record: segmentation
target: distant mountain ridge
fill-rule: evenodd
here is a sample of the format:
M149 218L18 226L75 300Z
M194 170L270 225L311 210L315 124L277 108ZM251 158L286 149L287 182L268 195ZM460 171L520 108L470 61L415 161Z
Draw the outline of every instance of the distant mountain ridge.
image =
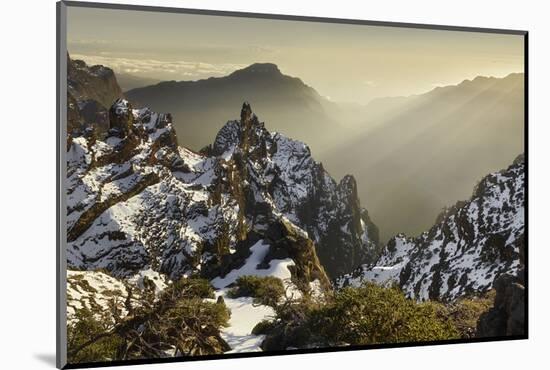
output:
M125 72L117 71L116 73L118 84L119 82L120 87L123 91L127 91L132 89L137 88L153 85L157 83L161 82L161 80L153 78L146 77L140 76Z
M174 117L175 127L181 140L181 145L197 150L208 144L221 127L220 122L224 122L229 114L244 101L249 101L259 115L279 131L290 137L306 142L317 152L327 138L311 139L312 130L321 132L331 130L339 126L338 120L334 119L336 106L298 78L284 75L274 63L256 63L223 77L215 77L194 81L166 81L154 85L127 91L126 96L136 106L147 106L156 111L170 111Z

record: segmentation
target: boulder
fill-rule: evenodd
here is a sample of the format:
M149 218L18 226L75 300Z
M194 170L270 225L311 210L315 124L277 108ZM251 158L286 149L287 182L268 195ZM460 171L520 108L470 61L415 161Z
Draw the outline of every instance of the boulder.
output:
M506 274L501 276L495 280L494 285L496 292L494 307L489 310L480 316L477 326L477 337L521 336L525 334L525 292L524 271L521 269L517 276Z

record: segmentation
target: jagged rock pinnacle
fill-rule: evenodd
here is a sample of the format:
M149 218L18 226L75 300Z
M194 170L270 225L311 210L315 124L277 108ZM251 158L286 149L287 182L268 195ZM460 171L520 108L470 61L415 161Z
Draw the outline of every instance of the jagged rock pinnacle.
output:
M339 188L347 192L350 196L354 196L357 197L357 183L355 178L353 175L347 174L341 180L339 184Z
M256 158L267 156L266 139L270 134L265 130L256 131L258 127L263 127L263 123L260 123L256 115L252 111L250 104L246 100L243 104L241 111L240 132L239 145L243 152Z
M245 101L242 106L241 113L241 121L242 123L246 122L250 120L252 115L253 115L251 107L249 103Z

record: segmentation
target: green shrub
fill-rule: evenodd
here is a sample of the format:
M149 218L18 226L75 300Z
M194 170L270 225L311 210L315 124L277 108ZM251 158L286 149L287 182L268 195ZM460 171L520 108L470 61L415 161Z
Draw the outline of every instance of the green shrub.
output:
M259 335L266 334L272 330L275 324L272 321L268 320L263 320L256 324L253 329L251 333L254 335Z
M398 288L386 288L370 283L368 283L358 288L348 287L336 292L332 298L324 304L308 300L301 300L293 303L288 302L277 307L275 323L270 330L263 346L265 350L283 349L289 347L322 346L362 345L384 343L396 343L453 339L458 338L459 334L451 320L441 317L438 304L429 303L418 303L405 297Z
M90 310L86 308L76 310L73 321L67 325L67 341L69 349L80 347L95 338L107 333L112 325L112 321L99 317ZM69 351L68 362L70 363L106 361L116 359L119 348L124 344L124 340L116 335L109 335L98 339L73 355Z
M174 298L214 298L215 296L214 290L208 280L194 277L195 278L182 278L169 286L163 293L163 295L173 295Z
M444 305L440 303L437 307L439 317L447 318L452 321L459 333L461 338L471 338L476 336L477 322L481 315L493 306L496 291L492 290L482 295L466 297Z
M222 353L230 349L226 342L219 336L219 328L228 326L230 312L224 304L207 302L200 298L184 299L177 301L145 323L141 336L144 345L139 344L131 349L131 358L158 357L167 351L186 356L190 356Z
M123 335L131 345L125 354L125 358L153 358L166 356L166 354L189 356L222 353L230 348L220 336L220 328L228 326L230 312L224 303L214 303L205 301L206 297L211 299L215 297L214 290L207 280L199 278L183 278L168 286L150 308L146 308L141 312L137 311L139 318ZM135 341L135 331L140 330L139 340Z
M450 322L439 317L437 313L437 307L430 303L418 303L405 297L397 287L385 288L371 283L367 283L359 288L346 288L336 294L333 303L315 312L312 316L312 322L322 330L327 338L332 338L338 342L344 342L352 344L395 343L405 342L443 340L457 337L458 333Z
M254 276L242 276L237 279L234 287L228 292L228 296L232 298L243 297L243 296L254 297L254 302L260 304L267 305L275 307L279 302L285 293L285 289L281 279L271 276L262 277Z
M289 347L301 348L334 346L336 342L328 340L322 336L320 328L314 326L312 319L316 312L319 312L327 302L322 303L313 299L308 296L304 296L297 300L288 300L274 308L275 312L275 317L271 325L262 325L258 330L262 330L266 337L262 345L263 350L267 351L274 350L284 350Z
M177 355L186 356L224 353L230 348L220 335L220 329L227 326L231 314L223 302L212 303L204 298L214 298L214 290L207 280L196 278L184 278L171 284L155 299L153 286L140 291L139 304L132 309L132 314L122 318L111 309L94 312L88 309L77 310L76 321L68 326L68 356L70 363L164 357Z

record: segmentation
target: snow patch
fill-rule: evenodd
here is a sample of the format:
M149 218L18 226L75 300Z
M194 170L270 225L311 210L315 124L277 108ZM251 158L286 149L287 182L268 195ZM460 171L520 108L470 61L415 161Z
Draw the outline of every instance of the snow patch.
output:
M211 282L214 287L218 289L222 289L235 282L239 277L248 275L259 276L273 276L285 281L289 281L291 278L291 273L288 267L295 265L294 261L290 258L284 259L274 259L269 262L270 267L266 269L258 269L258 266L263 260L269 251L270 245L263 240L259 240L250 248L251 254L241 268L232 270L224 277L218 277L212 280Z

